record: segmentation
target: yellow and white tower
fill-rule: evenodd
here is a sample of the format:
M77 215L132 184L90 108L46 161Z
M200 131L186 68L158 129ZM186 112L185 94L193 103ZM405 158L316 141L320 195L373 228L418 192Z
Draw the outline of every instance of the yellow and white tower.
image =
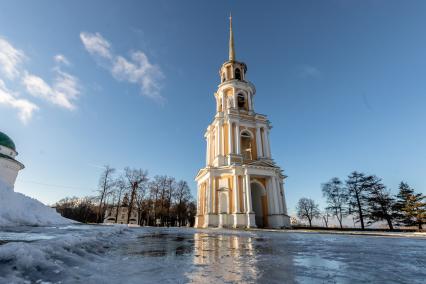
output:
M197 213L195 227L199 228L214 227L267 227L278 228L290 226L290 221L287 211L284 192L284 181L286 177L283 172L272 160L269 139L270 123L266 116L255 112L254 107L255 86L246 79L247 65L236 60L232 27L232 18L230 18L229 60L222 65L219 72L221 82L217 91L214 95L216 100L216 114L213 121L206 130L205 137L207 144L206 167L199 171L196 180L198 185L197 200Z

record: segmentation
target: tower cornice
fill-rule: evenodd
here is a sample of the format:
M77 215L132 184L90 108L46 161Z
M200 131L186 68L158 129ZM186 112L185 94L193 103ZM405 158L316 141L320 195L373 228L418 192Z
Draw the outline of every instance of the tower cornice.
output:
M229 87L231 87L245 90L246 91L250 91L253 96L255 95L256 91L255 85L248 81L246 81L234 80L236 79L232 80L226 81L218 85L218 89L217 92L220 92Z

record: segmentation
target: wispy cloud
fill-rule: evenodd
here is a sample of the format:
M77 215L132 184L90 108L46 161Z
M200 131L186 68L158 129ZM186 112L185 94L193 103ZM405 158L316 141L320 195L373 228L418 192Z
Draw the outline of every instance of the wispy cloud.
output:
M69 60L63 55L62 54L58 54L54 56L54 61L59 64L63 64L67 66L71 65L70 64Z
M25 74L22 80L22 83L25 87L28 93L33 96L47 101L51 103L70 110L74 110L76 107L74 102L79 96L80 92L77 79L73 76L60 70L59 68L54 69L55 75L54 83L51 85L47 84L43 79L37 76L30 74Z
M25 89L27 94L37 98L42 99L60 107L73 111L76 107L75 103L80 94L80 86L77 78L66 72L61 69L59 65L70 65L70 61L62 54L57 54L53 58L57 65L53 68L54 76L50 85L46 80L32 73L23 67L23 61L27 58L24 52L16 48L8 41L0 37L0 104L17 109L19 117L26 124L31 118L35 110L40 110L39 106L27 99L18 97L18 93L7 89L4 79L14 83L21 84Z
M305 78L309 77L316 78L321 76L321 72L317 67L310 65L301 65L299 68L299 72L300 76Z
M80 38L84 45L86 49L90 54L100 56L106 58L112 58L111 52L110 50L111 46L109 42L105 39L103 38L101 34L97 33L92 34L94 33L81 32L80 34Z
M17 98L17 94L12 92L6 88L4 81L0 80L0 104L2 104L14 108L18 110L18 115L20 120L25 124L32 118L33 112L39 109L37 105L25 99Z
M0 37L0 72L9 79L13 79L17 77L20 73L19 66L25 57L23 51L17 49L6 40Z
M165 98L160 94L161 82L164 78L164 76L159 66L152 64L145 53L141 51L134 51L130 53L130 58L126 59L124 56L115 54L112 50L111 45L101 34L96 33L80 32L80 38L86 50L92 55L101 60L102 66L108 69L116 80L137 84L140 88L142 96L143 95L153 99L161 103L165 103Z

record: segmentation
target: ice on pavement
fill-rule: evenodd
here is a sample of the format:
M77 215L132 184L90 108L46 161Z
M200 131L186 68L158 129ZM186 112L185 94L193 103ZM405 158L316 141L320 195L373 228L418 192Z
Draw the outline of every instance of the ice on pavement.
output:
M61 216L53 209L46 206L37 200L24 195L20 193L14 192L12 188L8 187L0 180L0 226L14 226L21 225L42 226L60 224L72 223L72 221Z
M426 276L426 239L367 236L357 236L284 232L241 231L229 230L199 230L187 228L131 228L120 226L73 225L64 227L10 227L0 233L0 244L4 234L17 236L16 241L9 238L0 246L0 283L74 283L188 283L258 282L265 283L424 283ZM32 239L18 238L20 234L30 235Z

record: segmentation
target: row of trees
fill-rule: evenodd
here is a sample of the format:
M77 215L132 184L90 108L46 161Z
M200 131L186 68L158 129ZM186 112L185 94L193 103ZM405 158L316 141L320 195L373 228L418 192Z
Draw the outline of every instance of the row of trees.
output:
M91 197L67 197L62 199L57 202L54 206L57 212L61 214L64 217L84 223L95 223L97 219L97 210L98 198L90 196Z
M122 174L117 174L116 169L106 165L99 180L99 187L96 197L79 199L77 198L67 198L60 201L56 204L57 211L61 213L64 217L70 218L82 222L95 222L99 223L103 222L105 213L107 209L117 208L115 219L117 220L119 208L123 207L127 207L127 222L129 222L132 212L137 211L139 217L138 224L145 225L178 226L193 225L195 219L196 209L196 205L191 194L190 189L186 181L178 181L174 178L166 175L158 175L150 179L146 170L139 169L125 168Z
M385 221L392 231L395 225L416 226L421 230L426 222L426 196L420 193L416 193L406 182L400 182L398 194L394 195L386 188L381 179L374 175L368 175L355 171L353 171L344 182L336 177L327 182L322 185L322 191L323 195L326 199L327 206L322 213L314 200L307 198L301 198L296 208L298 217L302 219L308 220L310 227L314 218L322 218L327 226L329 216L335 217L339 223L340 227L343 228L343 218L350 215L353 216L355 222L360 223L362 230L367 225L380 221Z

